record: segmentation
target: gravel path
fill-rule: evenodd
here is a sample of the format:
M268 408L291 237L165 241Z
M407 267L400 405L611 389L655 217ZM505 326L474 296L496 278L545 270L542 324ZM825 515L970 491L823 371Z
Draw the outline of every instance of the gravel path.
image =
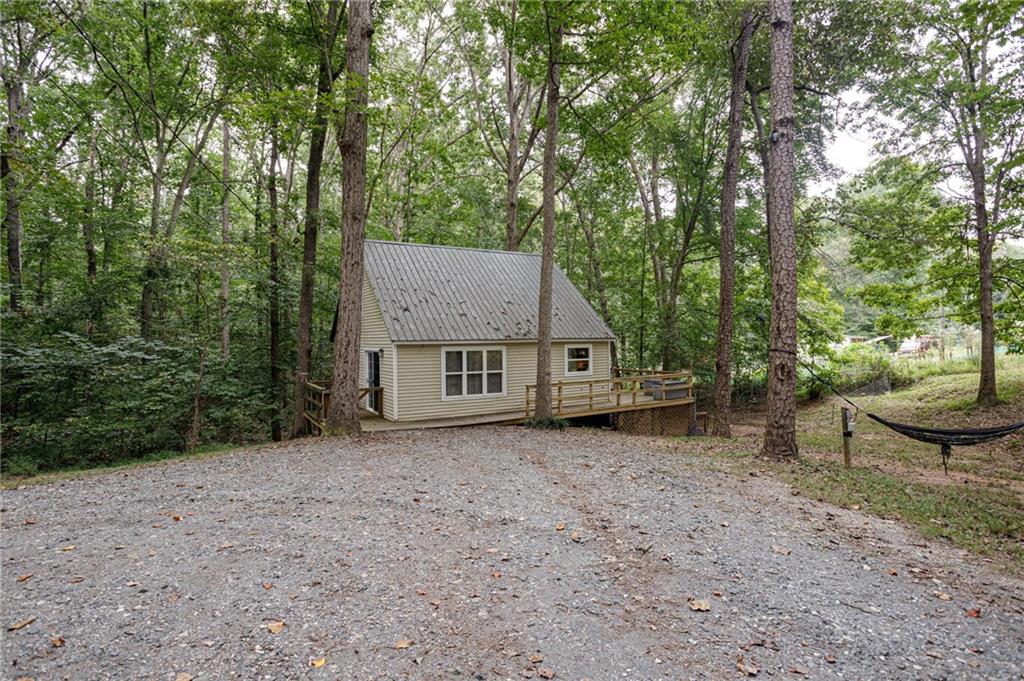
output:
M1000 575L947 546L926 543L897 524L793 496L786 486L760 477L739 478L713 472L649 439L581 428L555 434L509 427L377 434L360 441L313 440L3 492L2 587L4 678L138 679L533 678L580 679L737 678L756 670L759 678L1021 678L1024 671L1024 582Z

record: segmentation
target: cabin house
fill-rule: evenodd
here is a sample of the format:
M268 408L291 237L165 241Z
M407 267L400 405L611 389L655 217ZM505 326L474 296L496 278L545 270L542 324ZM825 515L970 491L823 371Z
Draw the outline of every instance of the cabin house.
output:
M536 254L369 240L365 241L361 328L360 405L375 424L440 425L521 421L530 416L536 400L537 322L541 257ZM650 375L621 378L610 364L613 333L561 270L555 267L553 281L551 370L556 414L563 417L620 411L647 405L668 406L682 402L692 406L692 384L661 390L667 379L688 379L689 372L659 375L657 385L649 384ZM329 393L326 382L307 384L307 417L315 429L321 428Z

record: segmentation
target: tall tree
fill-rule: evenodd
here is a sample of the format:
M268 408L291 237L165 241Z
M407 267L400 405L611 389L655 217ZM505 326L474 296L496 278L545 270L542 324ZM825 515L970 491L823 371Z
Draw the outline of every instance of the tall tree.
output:
M1018 37L1022 34L1021 14L1009 3L987 2L930 2L922 4L920 21L911 30L904 51L866 84L872 94L872 103L898 122L888 139L904 149L908 138L921 143L915 154L942 168L952 168L969 189L963 201L971 216L973 236L966 245L976 252L977 273L975 294L981 330L980 375L977 403L988 405L997 400L996 378L993 250L998 241L1010 236L1009 231L1019 223L1004 208L1024 165L1024 50Z
M318 234L321 221L321 174L328 131L328 119L331 95L336 77L333 56L337 37L343 17L339 0L328 0L325 14L321 2L310 2L309 13L312 24L311 28L318 51L316 90L306 170L306 177L302 264L297 329L295 400L291 435L296 436L305 431L304 402L304 385L309 377L312 347L312 327Z
M344 128L339 143L343 161L342 216L342 249L338 304L338 331L335 338L332 395L327 421L328 430L335 434L359 434L361 430L358 409L358 384L362 302L363 258L366 213L365 206L369 61L370 44L373 31L370 0L348 0L346 50L345 113Z
M771 316L769 334L768 388L767 399L768 412L763 451L766 455L777 458L787 458L797 455L796 426L797 291L797 263L794 210L795 172L795 117L793 71L793 15L792 0L770 0L768 10L771 29L771 103L772 125L769 154L769 213L771 280Z
M537 328L538 339L537 350L537 368L535 417L542 420L552 418L551 371L551 324L556 233L556 174L561 52L564 28L561 10L553 3L544 1L545 22L548 44L546 87L546 122L543 165L543 230Z
M30 88L39 82L52 68L51 56L46 48L56 26L45 19L41 6L30 2L12 2L4 5L0 35L2 65L0 69L6 97L6 115L5 138L0 148L0 180L4 193L4 209L3 226L6 236L6 247L10 310L20 310L22 294L22 240L23 236L22 207L23 194L22 177L29 166L25 157L26 133L25 129L30 109Z
M230 275L227 250L231 241L230 202L231 164L230 125L225 117L222 122L221 226L221 244L223 248L220 269L220 291L221 355L225 360L229 357L230 347L230 320L229 316L230 308Z
M753 34L756 26L752 10L746 9L741 13L739 36L732 51L731 90L726 158L721 196L719 254L719 311L716 354L712 435L726 438L731 435L730 418L731 396L731 365L735 287L736 207L736 198L741 156L744 98L747 64L749 59Z
M280 304L279 223L280 217L278 195L279 154L279 124L276 119L271 123L268 180L268 220L269 242L268 296L270 380L271 430L272 440L280 441L282 437L282 399L280 338L281 334Z

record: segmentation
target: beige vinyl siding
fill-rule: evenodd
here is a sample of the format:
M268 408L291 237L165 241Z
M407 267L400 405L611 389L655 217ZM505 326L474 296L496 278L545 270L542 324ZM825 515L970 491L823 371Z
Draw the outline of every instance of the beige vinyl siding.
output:
M511 343L505 344L491 343L435 344L404 344L395 346L398 356L399 412L401 421L407 421L516 412L523 412L525 408L525 385L536 383L536 343ZM442 353L444 348L505 347L505 396L478 396L447 400L442 398ZM565 370L565 345L590 345L592 349L592 375L582 378L593 380L610 377L610 346L608 341L581 341L569 343L557 342L552 344L552 381L581 378L577 376L567 377Z
M377 300L370 285L368 276L364 275L363 281L360 350L360 368L359 385L364 388L367 384L367 364L366 351L381 349L381 384L383 388L384 419L396 420L394 378L395 347L391 341Z

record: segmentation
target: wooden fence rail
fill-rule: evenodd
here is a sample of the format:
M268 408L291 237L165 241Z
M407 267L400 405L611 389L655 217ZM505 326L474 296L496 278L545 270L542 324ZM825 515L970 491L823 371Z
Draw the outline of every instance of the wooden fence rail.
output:
M309 425L309 433L313 435L320 435L325 431L327 416L330 404L331 392L329 381L306 381L304 395L304 416ZM357 400L361 405L371 394L375 393L379 395L378 402L382 412L384 398L383 387L364 387L359 389L357 396Z
M553 382L551 389L552 410L554 416L585 416L626 410L647 408L672 404L686 404L694 401L692 371L669 372L622 369L615 372L631 372L630 375L597 379L573 379ZM525 386L525 414L528 419L536 413L537 389L535 384Z

